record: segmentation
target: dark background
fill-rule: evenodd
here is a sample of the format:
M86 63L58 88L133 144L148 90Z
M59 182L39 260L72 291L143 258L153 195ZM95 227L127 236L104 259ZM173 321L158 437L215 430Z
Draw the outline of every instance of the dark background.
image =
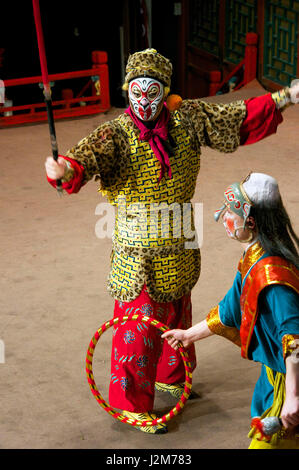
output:
M140 12L140 0L115 0L105 1L87 0L80 2L51 0L40 0L40 7L45 43L49 74L88 69L92 67L91 54L93 50L107 51L108 55L109 76L111 105L117 107L125 104L121 88L122 84L120 44L120 26L124 26L125 44L125 62L129 54L148 47L142 33L142 23L145 19ZM32 4L30 0L19 2L5 2L1 7L0 48L4 49L3 59L0 63L0 76L1 80L41 75ZM152 0L152 46L172 61L175 72L178 44L176 31L179 19L173 14L174 4L173 0ZM7 99L13 99L15 105L28 103L40 97L41 92L38 85L22 87L13 87L7 90ZM58 82L53 89L53 100L60 90ZM173 88L176 89L176 81L174 72L173 83ZM68 87L65 81L63 86Z

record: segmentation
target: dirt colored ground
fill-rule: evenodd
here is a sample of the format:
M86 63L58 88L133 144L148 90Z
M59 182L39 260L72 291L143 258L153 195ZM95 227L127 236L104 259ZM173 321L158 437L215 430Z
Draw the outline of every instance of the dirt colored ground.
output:
M1 298L0 340L5 346L5 362L0 364L0 421L1 449L42 449L245 449L249 446L250 404L254 385L259 373L260 365L241 359L239 348L219 337L213 337L196 344L199 365L193 375L194 389L202 394L201 398L188 402L181 414L169 422L169 433L161 436L147 435L110 417L98 404L91 394L85 372L85 355L90 339L102 323L112 317L113 301L106 290L111 240L96 238L95 225L99 217L95 212L97 204L105 200L97 193L97 183L91 182L76 195L60 197L45 179L44 160L51 153L47 123L0 130L1 166ZM281 192L295 228L299 233L298 206L299 145L298 140L299 108L294 106L286 110L277 134L252 146L241 147L231 155L221 154L208 148L202 148L202 162L194 202L204 202L204 215L201 277L193 292L193 322L203 319L211 307L218 303L231 285L242 249L238 243L227 239L222 225L213 222L213 212L222 200L222 192L229 183L240 180L251 170L269 173L278 179ZM56 126L59 150L63 153L102 122L114 117L122 111L113 108L109 113L77 120L57 121ZM94 357L94 372L98 387L104 397L108 398L111 329L100 338ZM210 98L211 101L230 101L266 93L256 81L246 88L233 94ZM177 401L158 392L155 404L156 412L165 414Z

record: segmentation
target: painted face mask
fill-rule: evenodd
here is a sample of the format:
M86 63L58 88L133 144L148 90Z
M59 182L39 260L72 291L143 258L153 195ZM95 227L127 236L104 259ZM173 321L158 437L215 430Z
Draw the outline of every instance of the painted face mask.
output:
M227 213L226 218L223 222L223 224L228 235L229 236L232 238L234 238L236 232L239 227L237 225L236 221L233 216L230 215L232 214L228 214Z
M143 121L149 121L157 118L163 106L164 86L162 83L155 79L147 77L141 77L139 78L134 78L129 84L129 90L128 90L131 107L134 113Z
M243 187L242 183L233 183L228 187L224 193L224 205L220 209L215 212L214 217L215 221L218 221L220 217L226 210L228 208L239 216L244 220L244 228L252 204L245 191Z

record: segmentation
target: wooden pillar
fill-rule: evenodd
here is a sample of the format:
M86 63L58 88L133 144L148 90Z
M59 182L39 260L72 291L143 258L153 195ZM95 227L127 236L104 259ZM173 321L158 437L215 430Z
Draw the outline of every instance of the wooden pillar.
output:
M214 96L219 89L219 88L221 81L221 71L216 70L214 71L210 71L209 74L209 96Z
M244 79L245 84L248 83L257 77L257 55L258 35L255 33L251 32L246 34L246 41L245 56Z
M177 47L178 53L178 68L177 72L178 76L178 85L179 89L178 91L181 96L185 99L187 92L187 79L188 81L187 72L187 52L189 36L189 0L182 0L181 4L182 6L182 13L180 17L179 26Z
M263 0L259 0L257 3L257 31L259 38L258 56L257 59L257 77L261 82L262 80L263 75L264 49L264 35L265 13L265 1Z

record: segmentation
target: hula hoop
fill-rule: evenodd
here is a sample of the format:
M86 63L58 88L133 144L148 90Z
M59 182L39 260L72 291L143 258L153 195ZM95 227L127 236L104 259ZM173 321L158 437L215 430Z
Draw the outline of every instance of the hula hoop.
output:
M185 372L185 380L184 389L180 398L176 406L163 416L150 421L146 420L142 421L127 417L114 409L104 400L97 387L94 379L92 365L95 348L100 337L104 332L112 326L120 322L124 322L130 320L141 321L154 326L163 332L170 330L167 326L156 320L146 316L136 314L114 318L104 323L96 332L91 340L87 351L86 362L86 369L87 379L92 393L97 401L104 410L114 418L133 426L153 426L162 423L166 423L180 412L183 408L191 392L192 384L192 373L190 364L188 354L182 345L178 349L184 362Z

